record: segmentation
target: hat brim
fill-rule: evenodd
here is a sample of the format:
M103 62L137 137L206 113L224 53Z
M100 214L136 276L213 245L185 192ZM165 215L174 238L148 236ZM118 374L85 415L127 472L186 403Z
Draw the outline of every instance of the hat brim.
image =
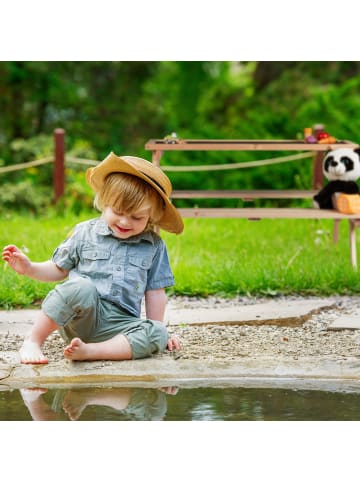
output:
M95 192L100 192L107 176L111 173L119 172L133 175L144 180L155 189L164 201L164 211L163 215L156 225L165 230L172 233L179 234L183 231L184 225L181 217L179 213L172 203L169 197L171 193L171 185L169 180L169 189L167 194L160 184L156 182L156 177L161 173L164 177L164 173L160 169L149 162L142 159L130 156L119 157L112 152L98 165L86 170L86 180ZM134 165L140 161L147 162L151 171L150 175L143 172Z

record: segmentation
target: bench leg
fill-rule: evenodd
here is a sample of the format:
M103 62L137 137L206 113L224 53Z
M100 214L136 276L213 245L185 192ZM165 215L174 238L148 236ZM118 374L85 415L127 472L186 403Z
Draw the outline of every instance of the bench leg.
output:
M357 269L357 262L356 241L356 232L355 234L356 223L355 221L349 220L349 226L350 246L350 250L351 262L352 266L356 271Z
M338 244L337 243L339 239L339 226L340 220L334 220L333 240L334 244Z

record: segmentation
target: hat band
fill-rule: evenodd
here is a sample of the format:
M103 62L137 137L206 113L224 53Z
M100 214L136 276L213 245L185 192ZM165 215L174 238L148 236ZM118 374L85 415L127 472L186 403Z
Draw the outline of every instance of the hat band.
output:
M139 170L140 173L144 175L148 178L161 189L162 192L168 197L166 192L164 188L154 179L150 176L142 171Z

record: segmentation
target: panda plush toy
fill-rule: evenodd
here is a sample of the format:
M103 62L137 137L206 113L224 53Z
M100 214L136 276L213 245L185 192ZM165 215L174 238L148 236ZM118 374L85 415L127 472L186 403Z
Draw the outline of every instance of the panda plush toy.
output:
M323 172L329 183L313 197L314 206L321 209L336 209L336 197L338 193L351 194L359 194L360 190L356 181L360 176L360 148L355 149L345 148L330 150L325 156L323 162Z

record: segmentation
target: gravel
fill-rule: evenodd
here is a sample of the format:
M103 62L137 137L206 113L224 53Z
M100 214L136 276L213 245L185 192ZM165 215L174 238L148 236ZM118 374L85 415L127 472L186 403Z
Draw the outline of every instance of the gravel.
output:
M182 347L180 351L156 356L200 360L240 360L246 357L288 357L295 360L302 357L330 357L334 359L342 359L350 357L360 357L360 330L328 330L328 325L340 315L349 315L360 309L360 299L356 297L339 297L334 297L334 307L314 315L301 326L294 327L267 325L259 326L243 325L228 325L176 326L169 329L170 333L179 336ZM222 306L257 304L269 301L270 298L240 297L229 300L216 297L202 298L173 297L169 299L173 307L192 309L203 308L215 309ZM63 358L62 352L65 344L57 333L53 333L44 344L43 349L50 361L57 361ZM0 336L1 351L17 351L22 344L22 336L10 334ZM294 296L273 298L274 301L286 301L304 298Z
M243 325L227 325L181 326L172 328L170 332L179 336L182 342L182 349L175 356L184 359L223 360L238 360L247 357L257 358L267 356L280 357L289 357L295 360L302 357L328 357L339 359L350 357L360 357L360 330L328 330L329 324L341 315L350 315L360 308L360 299L356 297L340 297L334 297L334 308L315 314L301 326L295 327L267 325L259 326ZM214 309L218 306L226 304L226 306L246 304L256 304L268 302L270 298L251 298L241 297L229 300L214 297L206 299L177 298L172 305L185 308L210 308ZM294 296L274 298L274 301L289 301L303 298Z

